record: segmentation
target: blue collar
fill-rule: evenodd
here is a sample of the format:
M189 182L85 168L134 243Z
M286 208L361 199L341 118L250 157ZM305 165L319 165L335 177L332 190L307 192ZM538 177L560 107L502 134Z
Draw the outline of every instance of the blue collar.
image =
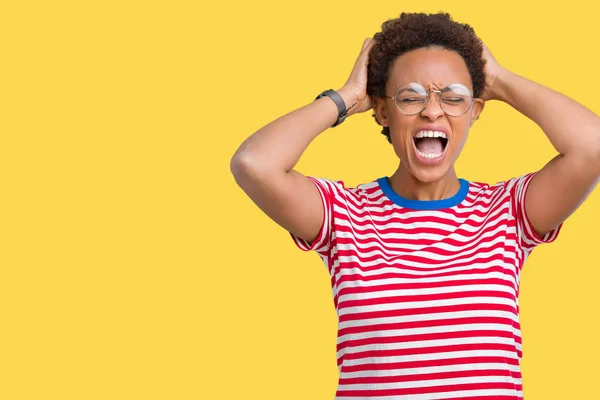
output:
M456 194L449 198L438 200L416 200L404 198L395 192L391 187L388 181L388 177L387 176L376 179L381 189L390 201L402 207L419 210L431 210L448 208L460 204L466 197L469 191L470 186L469 181L459 178L460 188Z

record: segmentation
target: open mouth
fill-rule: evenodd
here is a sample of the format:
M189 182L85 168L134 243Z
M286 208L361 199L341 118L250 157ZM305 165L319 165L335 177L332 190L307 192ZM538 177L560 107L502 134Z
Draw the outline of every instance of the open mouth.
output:
M433 159L441 157L443 155L448 143L447 135L443 132L437 131L429 131L423 130L414 135L413 140L415 144L415 147L420 156L427 159Z

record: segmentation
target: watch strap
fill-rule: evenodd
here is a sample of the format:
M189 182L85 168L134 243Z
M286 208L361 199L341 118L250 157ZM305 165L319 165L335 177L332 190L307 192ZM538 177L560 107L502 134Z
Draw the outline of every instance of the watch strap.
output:
M334 127L342 123L345 119L347 115L347 107L343 99L339 93L332 89L328 89L319 94L315 99L316 100L324 96L326 96L332 99L336 105L338 110L338 117L334 124L330 127Z

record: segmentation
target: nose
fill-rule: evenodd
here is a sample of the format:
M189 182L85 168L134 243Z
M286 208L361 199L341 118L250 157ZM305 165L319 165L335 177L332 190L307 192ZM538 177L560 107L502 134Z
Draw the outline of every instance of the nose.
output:
M431 121L435 121L444 114L444 112L441 107L439 99L439 93L430 90L428 100L425 108L422 110L421 115L426 118L430 119Z

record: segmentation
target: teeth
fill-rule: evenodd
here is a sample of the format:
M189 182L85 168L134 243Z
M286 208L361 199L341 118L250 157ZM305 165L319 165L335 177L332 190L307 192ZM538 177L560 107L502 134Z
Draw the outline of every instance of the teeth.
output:
M438 154L427 154L422 152L417 149L416 150L419 154L421 157L429 159L433 159L441 157L443 154L443 152Z
M446 133L438 131L433 131L423 130L418 132L415 136L415 138L422 138L427 137L434 138L438 137L442 138L447 139Z
M447 136L444 132L438 131L423 130L418 132L415 136L415 138L423 138L427 137L432 138L438 138L436 137L447 139ZM439 158L444 154L444 152L437 154L427 154L422 152L417 149L416 149L419 154L422 158L430 159L434 159Z

